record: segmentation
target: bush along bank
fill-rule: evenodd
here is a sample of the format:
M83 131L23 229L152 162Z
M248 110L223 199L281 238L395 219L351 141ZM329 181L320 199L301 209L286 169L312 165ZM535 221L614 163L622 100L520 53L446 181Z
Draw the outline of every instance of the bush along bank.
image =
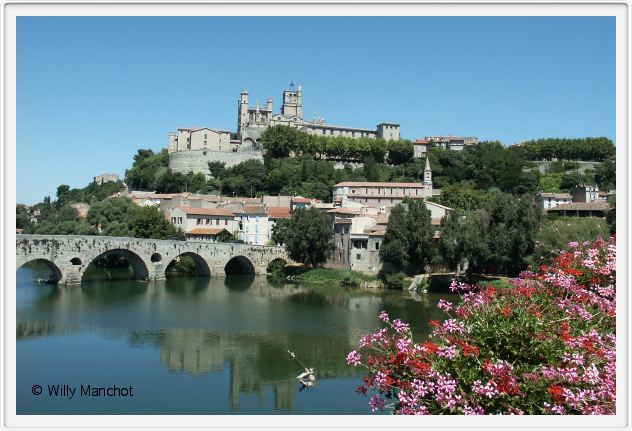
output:
M398 319L392 320L384 311L379 315L385 327L361 338L358 351L350 352L346 360L351 366L365 366L368 372L357 391L366 396L371 394L369 404L372 411L387 409L396 414L615 414L616 358L615 318L616 314L616 248L614 236L608 242L598 239L592 243L568 243L569 248L547 265L540 266L537 272L524 272L507 287L477 286L454 282L451 289L462 294L462 300L458 306L441 299L437 306L448 315L444 322L430 321L433 330L430 341L415 343L409 325Z

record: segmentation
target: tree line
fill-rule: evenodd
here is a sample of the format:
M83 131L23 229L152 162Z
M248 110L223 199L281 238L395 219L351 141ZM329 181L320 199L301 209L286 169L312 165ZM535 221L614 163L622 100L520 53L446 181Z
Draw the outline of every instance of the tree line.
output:
M262 133L261 140L266 156L273 158L284 158L293 155L308 155L319 158L348 161L361 161L367 157L372 157L377 163L387 162L391 164L399 164L407 162L413 158L414 150L412 142L408 140L393 140L387 141L381 138L371 138L367 137L357 138L338 136L328 136L308 134L290 126L277 125L268 128Z
M564 160L601 161L615 157L616 152L616 148L613 142L609 139L605 137L588 137L584 138L549 138L526 141L518 146L511 147L515 150L522 153L527 160L551 160L555 159Z

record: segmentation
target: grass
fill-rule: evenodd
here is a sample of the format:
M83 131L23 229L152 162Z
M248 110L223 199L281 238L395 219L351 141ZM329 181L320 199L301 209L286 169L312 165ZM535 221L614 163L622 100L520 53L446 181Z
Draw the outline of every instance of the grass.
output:
M356 271L348 270L341 270L325 268L318 268L308 270L297 276L297 281L315 285L358 286L365 281L378 281L378 277L361 273Z

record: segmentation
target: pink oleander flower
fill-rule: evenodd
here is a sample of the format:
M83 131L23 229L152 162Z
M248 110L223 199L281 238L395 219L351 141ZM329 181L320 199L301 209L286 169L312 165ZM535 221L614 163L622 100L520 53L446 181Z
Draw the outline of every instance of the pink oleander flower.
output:
M571 241L569 248L534 272L525 271L502 287L492 284L471 286L454 280L450 289L462 296L458 305L440 299L436 308L452 315L442 321L430 320L432 331L428 339L420 338L415 329L398 319L392 320L384 311L379 316L386 326L360 339L360 347L366 354L368 374L364 378L363 393L374 392L370 404L371 410L384 409L387 398L393 414L489 414L512 415L567 414L616 415L616 255L615 238L607 242L602 240L581 244ZM354 351L346 358L350 365L360 365L360 353Z
M448 312L452 310L453 306L454 305L450 302L440 299L437 305L437 307L441 310L445 312Z
M358 352L354 351L353 351L348 354L347 359L347 363L350 365L356 366L360 364L361 362L361 356Z
M372 412L376 412L379 408L380 410L384 408L384 401L380 395L376 394L370 399L369 404Z
M409 329L409 324L405 323L404 323L399 319L395 319L391 324L392 327L397 333L401 333Z

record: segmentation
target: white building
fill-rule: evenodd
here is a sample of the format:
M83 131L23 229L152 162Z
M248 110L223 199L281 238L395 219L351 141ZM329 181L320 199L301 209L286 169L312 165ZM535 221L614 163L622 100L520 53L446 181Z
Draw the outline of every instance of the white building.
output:
M579 202L591 202L595 201L599 199L599 190L598 186L594 185L579 185L575 187L571 190L572 198L572 202L576 203Z
M196 239L207 239L212 240L222 230L226 230L231 233L235 233L238 229L234 213L224 208L197 208L177 207L169 211L169 220L175 227L183 230L188 237L193 237Z
M268 215L263 205L245 205L238 209L233 209L237 230L236 230L238 239L243 241L248 244L266 245L269 241L271 232L269 229Z
M538 194L538 199L541 204L543 209L549 209L561 204L566 204L572 202L572 196L568 193L547 193L543 192Z

